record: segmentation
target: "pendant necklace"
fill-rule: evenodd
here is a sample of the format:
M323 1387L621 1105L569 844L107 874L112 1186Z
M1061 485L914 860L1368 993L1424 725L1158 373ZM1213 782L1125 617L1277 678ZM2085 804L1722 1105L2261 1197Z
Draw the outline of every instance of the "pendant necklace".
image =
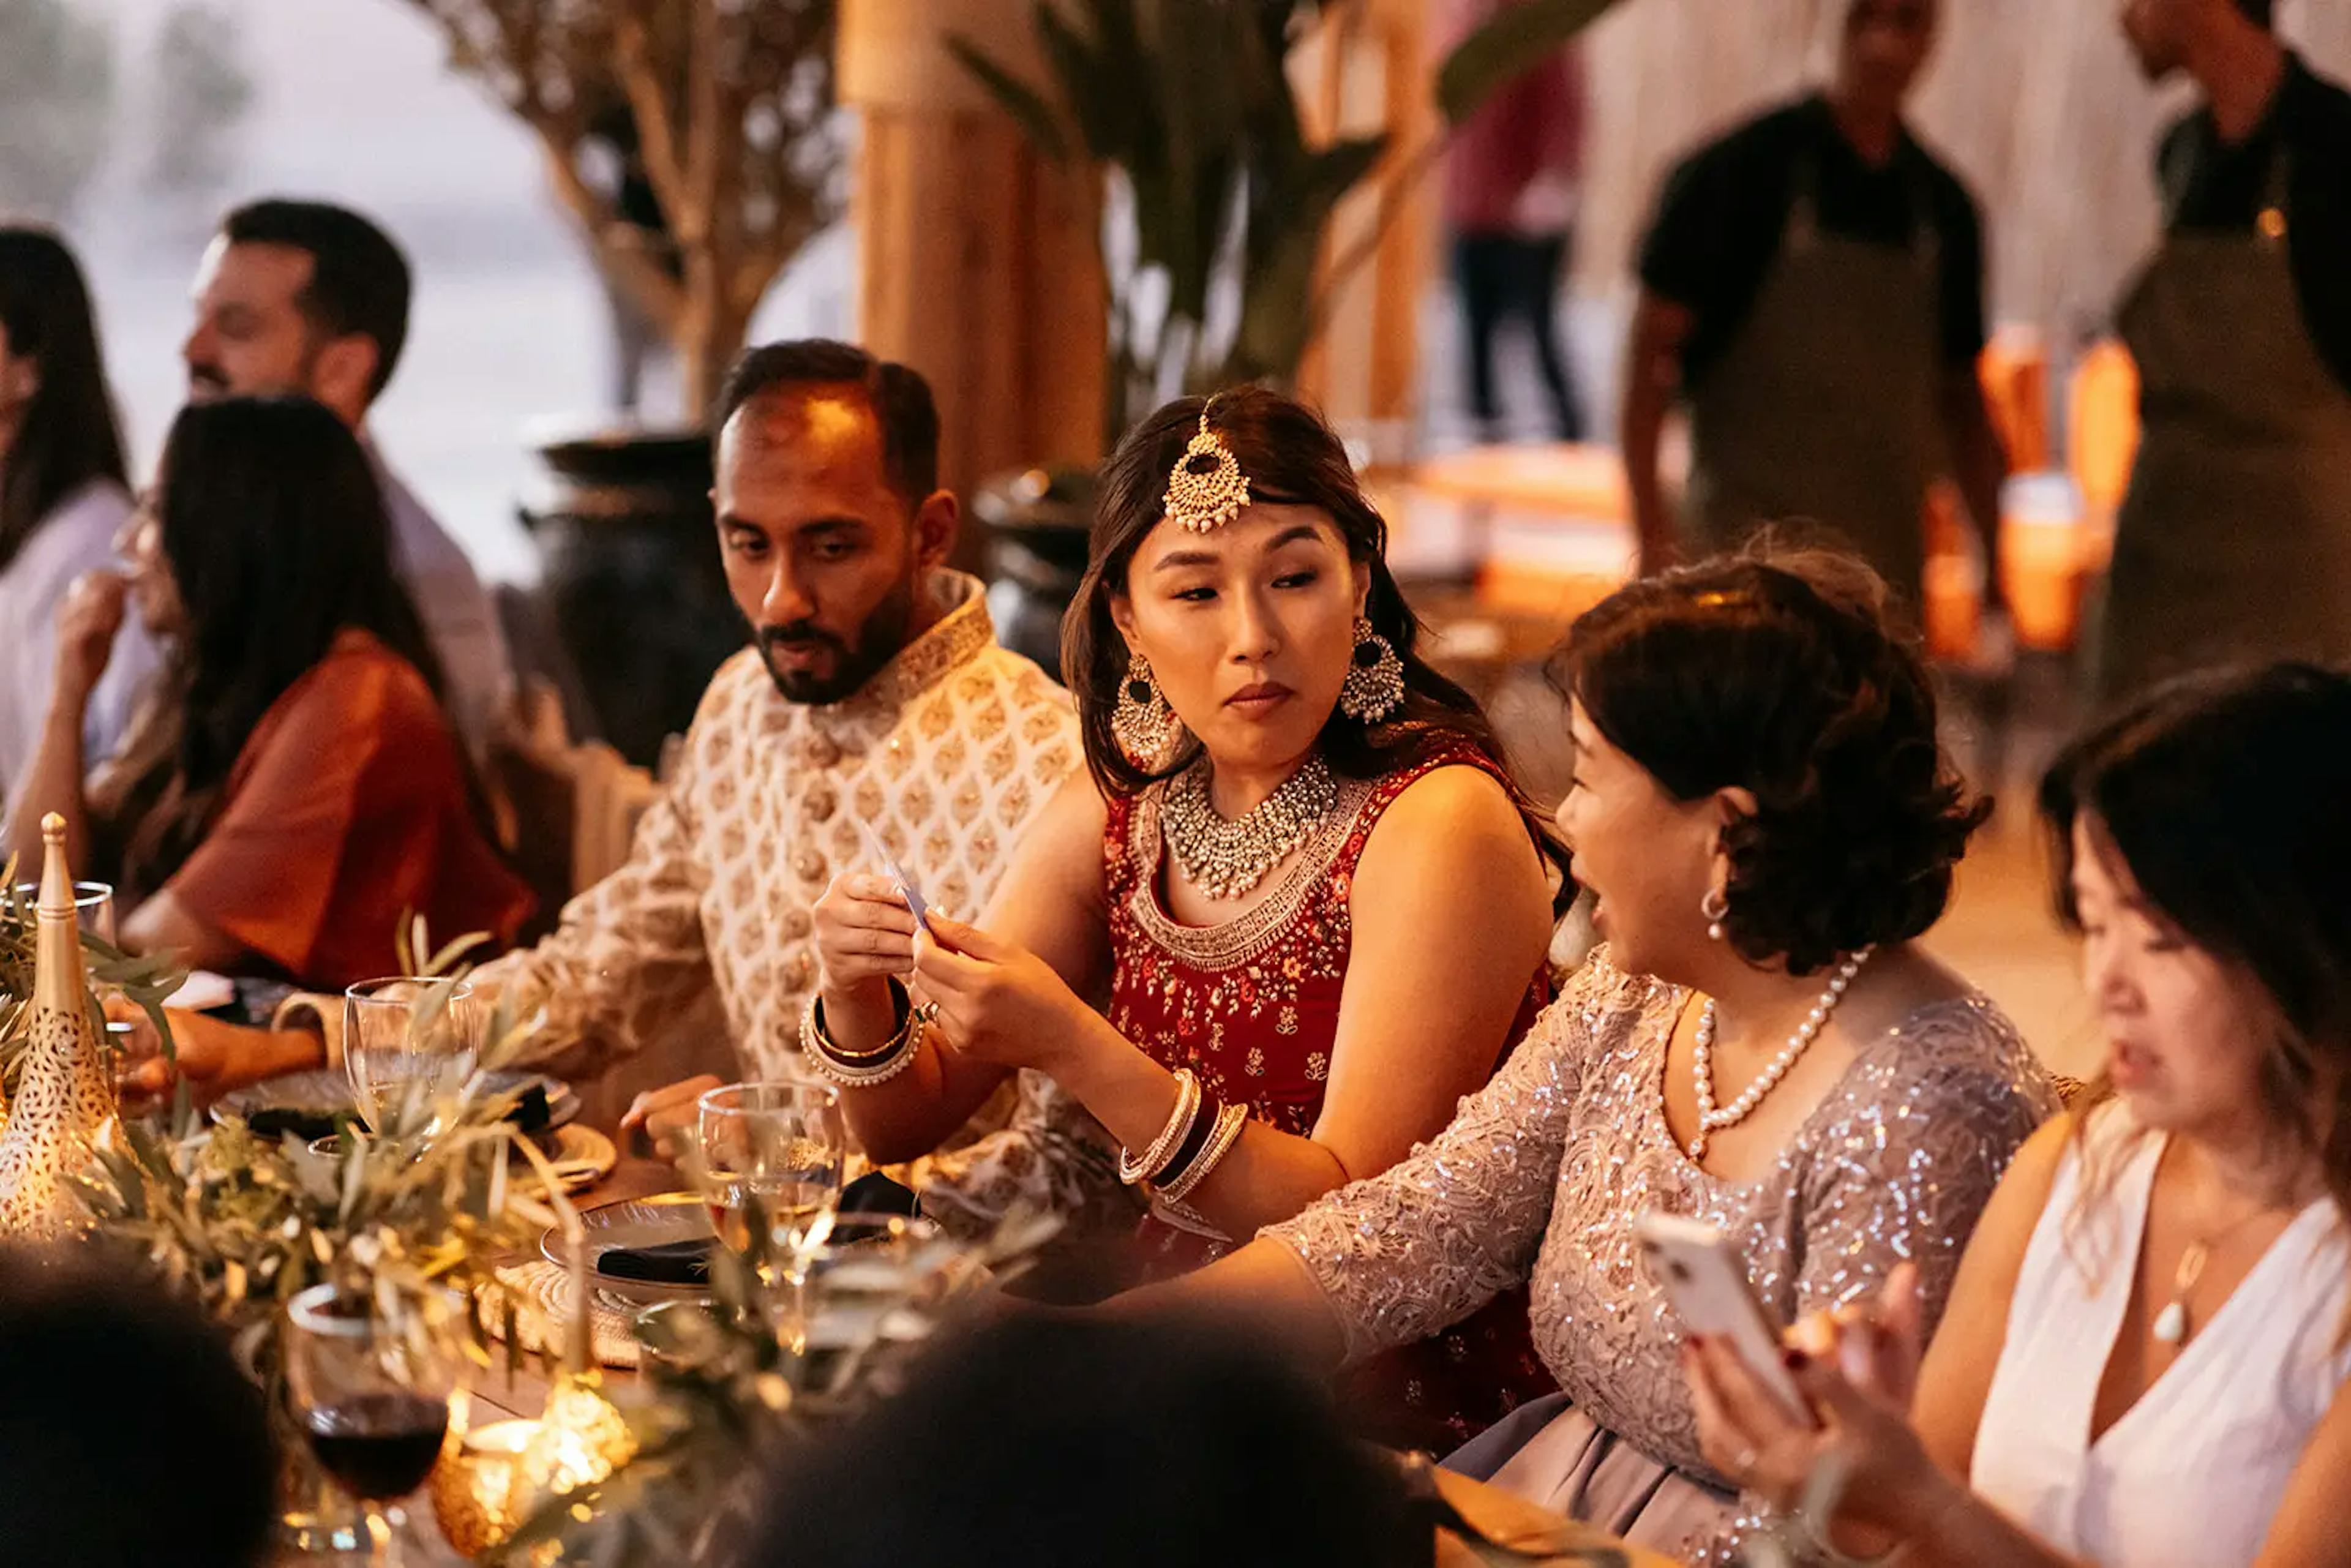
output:
M2188 1299L2205 1271L2213 1248L2226 1236L2229 1226L2206 1226L2205 1234L2189 1240L2173 1274L2170 1299L2156 1316L2151 1330L2154 1338L2167 1345L2177 1347L2189 1339L2191 1330ZM2238 1225L2248 1223L2272 1209L2273 1205L2262 1204L2234 1222Z
M2174 1273L2171 1299L2157 1315L2152 1331L2155 1338L2168 1345L2179 1346L2188 1337L2189 1323L2186 1299L2199 1279L2210 1254L2209 1241L2199 1239L2189 1243Z

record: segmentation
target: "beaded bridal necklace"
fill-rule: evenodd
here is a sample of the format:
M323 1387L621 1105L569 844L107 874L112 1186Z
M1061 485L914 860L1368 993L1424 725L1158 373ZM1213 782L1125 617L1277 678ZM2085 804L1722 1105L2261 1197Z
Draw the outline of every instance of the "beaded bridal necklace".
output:
M1330 769L1319 755L1311 758L1252 810L1231 821L1217 816L1209 799L1209 772L1205 757L1171 782L1161 810L1161 836L1189 883L1211 899L1228 900L1241 897L1260 883L1270 871L1307 841L1331 814L1339 792Z
M1845 960L1800 1026L1756 1079L1729 1105L1717 1109L1710 1062L1717 1025L1717 1005L1710 997L1703 1007L1693 1040L1693 1068L1699 1125L1687 1150L1691 1160L1703 1160L1712 1132L1743 1122L1793 1066L1823 1029L1875 948L1864 947Z

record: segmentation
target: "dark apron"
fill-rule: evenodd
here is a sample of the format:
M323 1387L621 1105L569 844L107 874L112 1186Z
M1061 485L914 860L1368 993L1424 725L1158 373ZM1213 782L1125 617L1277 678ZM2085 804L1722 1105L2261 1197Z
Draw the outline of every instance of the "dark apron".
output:
M2142 441L2117 525L2093 685L2103 699L2123 696L2167 675L2215 663L2290 657L2340 661L2351 656L2351 396L2319 354L2304 324L2287 244L2287 161L2281 156L2272 172L2270 201L2253 234L2172 234L2164 240L2123 308L2119 327L2141 374Z
M1682 510L1683 552L1692 559L1739 546L1760 526L1782 523L1820 528L1823 542L1843 543L1868 559L1915 610L1923 597L1925 497L1940 462L1939 241L1923 202L1913 245L1892 247L1825 233L1818 222L1814 175L1802 169L1780 251L1747 323L1691 394L1692 471Z

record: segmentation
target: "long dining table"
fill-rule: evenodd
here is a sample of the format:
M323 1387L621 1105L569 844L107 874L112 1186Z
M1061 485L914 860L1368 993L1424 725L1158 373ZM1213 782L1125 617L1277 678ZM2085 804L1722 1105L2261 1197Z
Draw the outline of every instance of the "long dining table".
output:
M1490 1485L1440 1470L1436 1478L1440 1495L1491 1543L1522 1554L1516 1560L1528 1564L1573 1563L1591 1568L1676 1568L1671 1559L1623 1542ZM475 1375L469 1390L475 1425L516 1416L536 1416L544 1406L550 1385L537 1357L522 1357L510 1372L504 1357L493 1357L494 1367ZM677 1190L681 1178L674 1167L663 1161L627 1154L609 1176L573 1199L583 1209ZM1495 1560L1457 1534L1437 1531L1433 1568L1484 1568ZM627 1369L607 1367L602 1373L608 1390L624 1404L638 1375Z

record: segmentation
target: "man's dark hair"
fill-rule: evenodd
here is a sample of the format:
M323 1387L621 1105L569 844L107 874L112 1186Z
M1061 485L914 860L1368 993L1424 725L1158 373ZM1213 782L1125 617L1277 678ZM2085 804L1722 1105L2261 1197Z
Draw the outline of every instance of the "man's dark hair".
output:
M0 1247L0 1539L7 1563L68 1568L258 1568L271 1558L277 1468L263 1394L240 1370L230 1345L193 1301L163 1288L153 1276L86 1241L67 1251Z
M754 347L737 359L723 389L714 428L722 428L747 402L773 391L830 386L854 386L859 389L882 432L885 474L890 485L912 508L937 490L939 422L931 390L924 376L906 365L880 360L859 347L836 340L811 338Z
M1432 1518L1410 1498L1397 1469L1347 1437L1322 1386L1280 1359L1270 1345L1228 1327L1014 1320L940 1341L904 1390L778 1459L762 1536L741 1560L745 1568L921 1568L946 1563L989 1568L1400 1568L1431 1562ZM920 1476L923 1496L908 1507L862 1505L877 1482Z
M271 198L239 207L226 216L220 232L232 244L277 245L301 250L312 257L314 273L297 302L313 329L331 336L364 335L377 344L377 361L368 393L371 402L389 382L404 347L413 290L412 269L399 247L380 227L355 212L326 203Z

